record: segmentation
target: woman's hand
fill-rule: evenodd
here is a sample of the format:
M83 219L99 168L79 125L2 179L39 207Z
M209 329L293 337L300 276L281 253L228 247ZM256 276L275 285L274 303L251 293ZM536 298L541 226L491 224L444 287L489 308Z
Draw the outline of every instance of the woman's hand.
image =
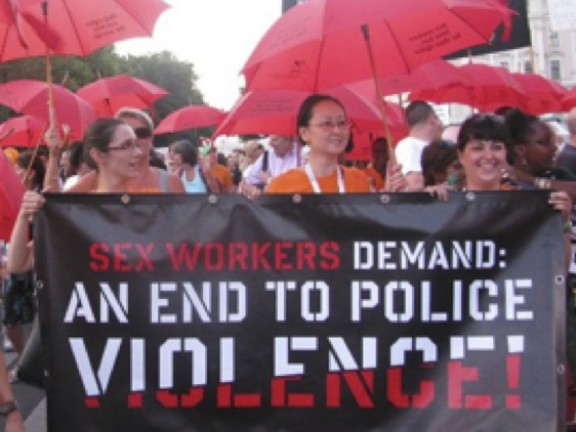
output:
M434 185L425 187L424 191L429 193L432 197L436 198L440 201L447 201L448 199L449 188L447 184L443 183L443 184Z
M58 131L57 127L51 126L45 131L44 136L44 140L46 144L50 154L58 155L64 148L64 143Z
M560 211L562 215L563 222L568 223L570 222L571 214L573 205L570 196L566 192L562 191L555 191L550 194L549 201L550 205L555 209Z
M24 218L28 220L32 219L39 210L44 205L45 201L44 197L38 193L34 191L26 191L23 196L22 203L20 208L19 217Z
M402 173L400 164L389 162L387 168L385 191L390 192L407 192L408 185L405 177Z

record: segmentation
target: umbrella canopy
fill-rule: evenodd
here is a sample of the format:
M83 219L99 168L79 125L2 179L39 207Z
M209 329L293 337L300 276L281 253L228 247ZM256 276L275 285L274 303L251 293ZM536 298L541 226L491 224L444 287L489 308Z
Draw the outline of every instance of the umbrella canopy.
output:
M0 61L6 61L25 57L46 55L45 44L56 54L86 55L93 51L118 41L134 37L151 36L157 19L169 6L162 0L55 0L44 1L39 0L0 0L0 21L1 25L0 40ZM47 5L45 17L43 10L43 2Z
M47 127L47 122L28 115L24 115L11 118L0 124L0 138L0 146L3 147L11 146L20 147L35 147L41 142L44 132Z
M0 85L0 104L4 105L19 113L28 114L48 123L50 119L47 102L48 84L44 82L35 80L15 80ZM81 138L86 127L97 118L95 110L84 100L74 93L64 87L57 85L53 85L54 103L60 124L67 124L70 128L70 137L75 138Z
M9 240L13 226L16 220L24 191L24 188L20 179L16 173L13 166L4 154L4 152L0 151L0 240Z
M226 113L218 109L205 105L189 105L172 112L159 123L155 130L155 134L160 134L176 132L185 130L217 125L224 119Z
M509 71L503 68L482 64L469 64L459 67L469 79L459 83L455 83L440 87L426 89L422 88L411 91L410 100L426 100L438 103L454 102L469 105L484 111L493 111L502 106L522 107L528 96Z
M535 115L562 111L561 99L567 94L567 89L557 83L538 74L533 74L511 73L514 79L528 96L524 102L522 107L525 112Z
M460 49L485 43L492 37L494 29L501 23L509 23L511 11L494 0L315 0L310 0L292 8L278 19L263 37L247 61L242 70L246 78L248 90L280 88L319 91L339 85L372 77L407 73L419 65ZM365 24L373 52L380 53L375 59L377 75L373 71L362 26Z
M242 96L216 130L213 136L224 135L257 134L272 134L292 136L296 134L296 118L299 107L302 102L311 92L296 90L264 90L251 91ZM327 90L326 93L339 99L345 107L355 132L377 132L385 135L384 127L379 109L372 97L367 96L344 86ZM406 133L402 108L398 105L386 103L386 112L393 135Z
M166 90L151 83L145 80L125 74L111 77L107 77L99 79L77 90L77 94L91 104L95 109L100 117L109 117L114 116L119 109L124 107L143 108L150 108L156 100L168 94Z
M564 111L568 111L575 107L576 107L576 86L569 91L568 91L561 101L561 104Z

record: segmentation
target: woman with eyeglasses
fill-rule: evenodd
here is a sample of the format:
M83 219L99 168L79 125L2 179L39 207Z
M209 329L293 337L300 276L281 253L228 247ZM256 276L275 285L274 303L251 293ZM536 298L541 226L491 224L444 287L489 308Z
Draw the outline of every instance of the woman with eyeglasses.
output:
M138 144L143 150L143 155L140 166L140 174L129 182L131 186L124 192L139 193L160 193L164 192L177 193L184 193L185 190L179 177L171 174L162 169L150 166L153 134L153 123L151 119L144 111L131 108L123 108L116 113L116 118L122 121L131 127ZM91 192L95 188L96 172L87 174L66 192L79 193ZM51 139L47 138L46 142L49 149L50 159L58 157L64 145L57 133L49 132ZM59 185L54 179L54 175L48 175L49 180L45 185L45 191L60 191ZM54 162L48 166L54 166Z
M141 167L147 151L145 147L137 138L132 127L119 119L111 118L97 119L86 131L84 137L84 157L88 164L94 169L93 178L90 182L92 188L85 192L96 193L121 193L131 191L134 185L134 180L141 176ZM30 228L29 220L43 205L45 200L38 192L29 191L24 194L19 214L12 232L7 266L10 272L22 272L32 268L32 249L30 241ZM52 145L60 140L55 130L48 130L44 139Z
M343 104L337 99L329 95L315 94L305 99L302 103L297 116L297 134L301 143L309 148L307 163L302 167L293 169L272 179L265 189L266 194L317 193L367 193L372 191L367 176L356 168L344 167L338 163L340 155L344 152L349 142L350 134L350 124Z

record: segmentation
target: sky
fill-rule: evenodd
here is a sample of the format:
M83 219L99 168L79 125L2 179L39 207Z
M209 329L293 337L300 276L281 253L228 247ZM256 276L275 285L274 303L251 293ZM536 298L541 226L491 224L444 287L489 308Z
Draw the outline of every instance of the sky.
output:
M161 15L156 25L153 37L128 40L116 44L117 52L122 55L129 54L139 55L166 50L171 51L179 60L193 63L194 71L199 78L197 84L207 104L225 110L230 109L239 96L239 89L244 83L240 70L254 48L267 30L282 13L282 0L164 0L173 7Z

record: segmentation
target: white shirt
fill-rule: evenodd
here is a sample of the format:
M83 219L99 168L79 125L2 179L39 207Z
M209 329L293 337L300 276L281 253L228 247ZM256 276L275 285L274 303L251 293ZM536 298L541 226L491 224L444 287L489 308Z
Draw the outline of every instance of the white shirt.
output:
M402 166L402 173L405 175L411 172L422 172L421 159L421 155L424 148L429 142L413 137L409 136L399 141L395 149L395 152L397 163Z
M277 176L291 169L302 165L302 156L297 154L300 150L300 146L296 143L294 143L293 148L283 156L278 156L273 149L268 150L268 171L272 178ZM262 172L262 168L265 152L251 165L247 167L243 173L243 177L250 185L258 185L262 183L260 176Z

